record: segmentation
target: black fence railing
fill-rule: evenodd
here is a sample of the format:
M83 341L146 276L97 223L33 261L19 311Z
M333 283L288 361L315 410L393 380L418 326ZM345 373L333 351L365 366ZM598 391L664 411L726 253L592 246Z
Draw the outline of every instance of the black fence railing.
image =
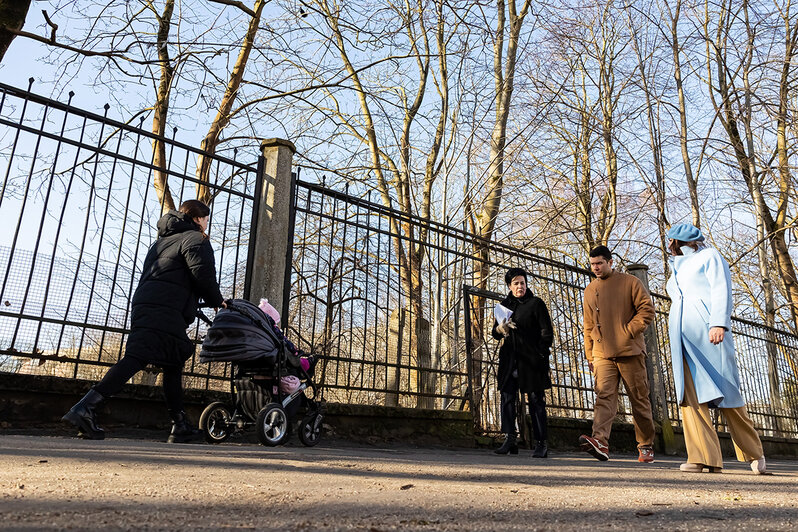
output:
M110 119L106 114L92 113L0 83L0 167L2 183L0 190L0 219L4 225L0 241L0 371L50 375L95 380L121 356L129 322L129 304L148 245L156 238L155 224L162 210L152 183L156 167L152 159L154 135L141 128ZM245 281L251 216L257 207L254 191L258 177L255 165L214 155L209 186L214 198L209 233L216 254L219 280L225 294L241 297ZM163 168L175 203L195 197L197 149L163 138L168 158ZM193 360L187 365L187 386L203 388L215 387L228 368L199 365ZM144 373L138 377L141 382L155 383L156 373ZM192 332L196 340L202 333L196 326Z
M551 416L591 419L594 400L592 380L584 355L582 335L582 294L591 278L589 271L564 261L491 242L482 242L463 230L432 222L315 184L298 181L294 201L295 230L288 324L302 347L323 354L322 377L327 399L334 401L443 409L472 409L478 431L488 434L499 432L499 396L495 386L498 344L490 337L493 306L506 290L502 279L507 267L522 266L529 272L531 289L547 303L556 331L551 361L553 386L547 396ZM752 419L762 434L798 438L798 389L790 361L796 360L796 336L737 318L733 323L743 390ZM680 417L673 384L667 329L668 297L653 294L657 315L654 325L667 418L678 425ZM619 403L619 415L631 422L631 406L624 392ZM487 273L484 289L463 288ZM420 261L411 266L410 254L420 247L424 252ZM487 260L478 252L487 247Z
M293 227L292 247L273 250L291 257L290 271L286 271L286 333L303 349L324 355L317 372L327 401L424 408L472 410L478 432L498 431L498 395L495 388L496 342L489 336L494 302L505 290L503 276L508 266L521 266L531 273L530 287L547 303L557 334L552 355L553 388L547 397L552 416L591 418L594 394L582 347L582 293L590 278L589 271L552 256L483 241L463 229L420 218L344 192L297 179L287 227ZM0 84L0 219L6 225L0 236L0 370L95 380L121 356L129 324L129 305L146 249L156 236L154 226L162 211L153 187L152 134L138 127ZM733 320L744 396L757 428L764 434L798 438L798 336L748 321ZM249 285L252 217L259 210L257 190L263 159L248 165L234 158L214 156L210 188L214 195L210 230L224 295L243 298ZM163 138L168 156L165 169L175 202L194 196L197 149ZM674 397L667 332L668 299L655 294L657 339L666 416L678 423L679 409ZM187 387L227 389L228 365L200 365L192 358L187 367ZM143 373L138 382L155 383L157 373ZM622 396L620 415L629 416L629 401ZM198 323L190 332L199 342L204 327ZM479 290L463 290L463 286L480 286Z

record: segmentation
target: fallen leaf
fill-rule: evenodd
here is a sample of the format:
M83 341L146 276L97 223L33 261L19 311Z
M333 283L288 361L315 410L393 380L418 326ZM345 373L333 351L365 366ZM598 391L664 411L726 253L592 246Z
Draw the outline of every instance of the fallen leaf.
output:
M400 487L400 490L406 490L411 488L415 486L412 484L407 484Z

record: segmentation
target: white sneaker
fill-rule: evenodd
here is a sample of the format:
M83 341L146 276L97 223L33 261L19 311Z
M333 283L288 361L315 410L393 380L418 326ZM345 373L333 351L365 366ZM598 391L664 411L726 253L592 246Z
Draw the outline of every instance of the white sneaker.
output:
M766 461L764 455L757 460L753 460L750 465L753 472L757 474L766 474Z

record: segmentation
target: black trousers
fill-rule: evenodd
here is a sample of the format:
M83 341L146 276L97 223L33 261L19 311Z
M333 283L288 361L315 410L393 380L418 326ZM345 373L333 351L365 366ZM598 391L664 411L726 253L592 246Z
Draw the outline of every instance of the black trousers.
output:
M540 441L547 440L547 419L545 397L545 391L526 393L532 425L533 433L536 440ZM516 434L516 411L517 393L513 393L501 392L501 431L505 434Z
M145 367L147 363L139 359L125 355L118 363L111 367L100 382L94 386L94 390L107 398L117 394L126 382ZM166 403L169 410L176 413L183 410L182 366L163 366L163 389Z

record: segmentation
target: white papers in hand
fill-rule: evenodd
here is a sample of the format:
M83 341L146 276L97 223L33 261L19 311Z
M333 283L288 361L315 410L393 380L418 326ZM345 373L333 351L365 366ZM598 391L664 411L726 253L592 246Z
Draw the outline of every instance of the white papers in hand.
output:
M497 304L494 309L494 317L498 323L509 320L513 313L514 312L501 304Z

